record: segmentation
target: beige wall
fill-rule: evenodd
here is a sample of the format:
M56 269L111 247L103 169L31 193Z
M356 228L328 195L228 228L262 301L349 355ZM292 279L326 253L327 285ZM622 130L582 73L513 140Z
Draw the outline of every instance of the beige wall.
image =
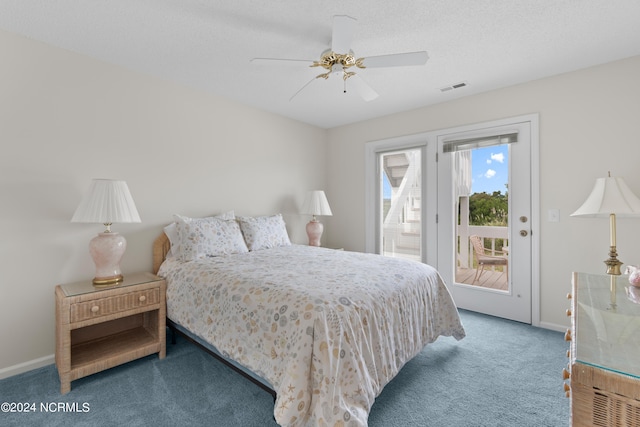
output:
M541 250L540 266L541 288L540 318L543 325L550 327L568 326L569 322L564 313L569 304L565 297L570 288L571 271L604 272L603 260L608 256L608 220L569 218L570 214L580 206L589 194L597 178L606 176L607 172L624 177L631 189L640 197L640 139L637 126L640 110L640 56L629 59L490 92L379 119L329 130L329 162L331 166L327 190L334 216L328 219L326 228L332 245L363 251L365 242L363 189L365 180L364 165L365 142L539 112L540 124L540 228ZM618 224L618 252L620 260L629 264L640 264L640 219L619 219ZM548 209L560 209L560 222L547 222Z
M233 209L239 214L252 215L283 213L293 241L306 243L304 224L310 219L296 214L306 191L325 186L326 131L167 82L120 68L0 31L0 51L3 57L0 69L0 238L0 330L0 378L15 372L14 366L44 357L43 363L51 363L54 350L54 285L93 277L93 263L88 252L88 241L104 227L96 224L70 224L70 219L92 178L126 179L141 215L142 224L117 224L112 227L126 236L129 245L122 264L123 273L151 269L151 243L175 212L195 217Z

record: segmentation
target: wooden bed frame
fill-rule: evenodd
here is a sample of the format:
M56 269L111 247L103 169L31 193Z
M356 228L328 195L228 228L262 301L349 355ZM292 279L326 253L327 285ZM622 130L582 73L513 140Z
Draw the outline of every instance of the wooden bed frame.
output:
M172 345L176 343L176 333L178 333L188 340L204 350L211 355L258 386L272 395L275 401L276 397L276 393L272 386L263 378L236 362L222 355L216 347L191 333L167 317L166 320L166 325L170 328L172 336L171 341ZM155 240L153 246L153 273L157 274L160 268L171 248L169 239L164 232Z

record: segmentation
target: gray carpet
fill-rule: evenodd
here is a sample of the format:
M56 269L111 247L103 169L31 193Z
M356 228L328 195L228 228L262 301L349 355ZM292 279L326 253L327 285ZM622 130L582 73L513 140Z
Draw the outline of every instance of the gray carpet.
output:
M562 390L561 370L567 364L566 351L568 347L560 333L466 311L460 311L468 336L460 342L443 336L408 363L375 401L369 417L370 427L453 426L557 427L569 425L569 402ZM72 392L61 397L56 368L52 365L0 381L0 402L35 405L35 412L23 413L0 412L0 426L231 426L254 427L277 426L272 417L273 401L271 395L231 370L186 340L179 338L176 345L167 344L167 357L163 360L151 356L72 382Z

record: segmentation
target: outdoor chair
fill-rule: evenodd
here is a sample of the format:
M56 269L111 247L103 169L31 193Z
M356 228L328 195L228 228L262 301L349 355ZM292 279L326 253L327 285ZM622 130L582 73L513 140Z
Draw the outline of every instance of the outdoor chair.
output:
M477 263L476 268L476 272L473 283L480 279L484 270L485 266L504 266L504 270L506 274L507 281L508 283L508 257L501 251L493 251L493 254L488 254L487 250L484 246L483 239L476 235L470 236L470 240L473 246ZM502 254L500 255L494 255L496 254Z

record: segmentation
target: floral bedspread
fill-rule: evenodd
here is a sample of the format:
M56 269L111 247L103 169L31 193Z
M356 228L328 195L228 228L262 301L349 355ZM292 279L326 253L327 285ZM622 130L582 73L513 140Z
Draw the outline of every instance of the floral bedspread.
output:
M449 291L434 268L421 263L376 255L297 245L291 245L265 250L187 262L167 259L158 273L167 279L167 315L172 320L213 345L224 355L236 361L270 382L277 395L274 411L276 421L283 426L366 426L369 412L375 398L406 362L419 353L425 345L442 335L463 339L465 333Z

